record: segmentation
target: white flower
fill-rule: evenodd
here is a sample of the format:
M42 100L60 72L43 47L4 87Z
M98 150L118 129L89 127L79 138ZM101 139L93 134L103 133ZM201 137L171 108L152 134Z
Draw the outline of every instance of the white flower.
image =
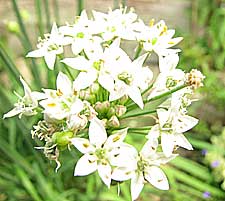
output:
M72 82L70 80L64 73L60 72L59 73L56 82L57 90L45 89L43 89L46 95L46 99L41 101L40 104L44 109L43 113L49 118L53 120L61 120L65 118L70 116L72 114L77 114L83 109L83 105L82 101L78 98L73 88Z
M89 139L79 138L73 138L71 141L74 146L82 153L84 154L78 161L76 165L74 175L77 176L82 176L87 175L97 170L99 175L104 183L106 184L109 189L111 181L111 173L112 169L111 165L115 166L119 163L124 162L125 158L124 156L122 161L120 155L126 155L129 145L123 143L124 138L125 138L127 133L127 129L120 130L116 134L110 135L107 139L107 134L102 122L96 118L92 118L89 128ZM125 150L127 151L122 153L121 150Z
M149 27L146 26L145 29L142 30L138 36L137 34L138 40L143 42L143 48L147 51L152 51L156 52L159 56L165 56L170 53L175 53L181 51L178 49L168 49L171 47L175 45L180 42L183 38L182 37L172 38L175 33L175 30L169 29L171 30L167 30L167 26L166 26L164 21L162 19L161 21L154 25L152 25Z
M169 189L169 185L166 177L162 170L158 167L162 164L164 164L176 157L176 155L172 155L171 157L165 157L163 153L157 153L156 151L158 146L158 142L156 138L152 140L148 140L143 147L139 154L136 153L136 163L130 164L128 165L130 166L123 167L119 167L115 168L113 172L112 177L114 180L121 181L129 179L131 179L131 192L132 200L136 200L138 197L143 188L146 181L152 184L153 186L162 190L167 190Z
M114 79L115 85L113 91L110 91L110 95L109 100L112 101L116 100L120 98L125 95L128 95L142 110L144 106L141 94L141 90L145 90L149 85L151 81L153 76L152 72L148 67L144 67L142 66L147 54L146 54L139 57L135 60L133 62L127 57L129 59L121 59L122 62L118 65L119 64L112 65L114 66L110 72L112 73Z
M99 12L93 11L94 21L91 25L96 31L96 33L100 33L104 41L108 41L111 40L116 37L129 40L135 40L136 38L135 39L136 34L134 28L134 22L135 22L137 18L137 14L135 14L131 9L127 14L126 12L126 8L121 8L119 9L113 10L109 10L108 14L103 13Z
M38 100L44 99L45 97L46 96L42 93L36 92L32 92L28 85L27 84L23 79L24 78L20 77L20 80L23 86L24 90L24 96L22 97L16 93L19 99L17 103L14 104L15 107L10 111L8 113L4 114L3 118L8 118L19 114L19 118L23 117L22 116L22 115L29 116L37 114L36 110L35 110L38 106Z
M186 79L185 77L185 73L180 69L174 69L172 70L160 73L157 78L154 84L151 92L147 99L149 99L153 97L166 92L176 87L180 86L184 84Z
M163 109L157 109L158 119L159 117L159 124L153 126L148 135L148 138L156 138L160 136L161 136L161 143L163 152L167 157L171 156L175 146L179 146L189 150L193 149L191 144L188 141L183 134L185 132L189 130L193 127L199 122L196 118L183 114L178 110L175 108L169 108L169 110Z
M28 53L27 56L28 57L44 57L46 63L49 69L53 70L56 58L56 55L61 54L63 53L63 49L62 45L65 45L63 35L59 33L56 23L54 23L52 27L52 29L50 35L48 34L45 35L45 39L38 39L40 40L37 46L38 48L38 49Z

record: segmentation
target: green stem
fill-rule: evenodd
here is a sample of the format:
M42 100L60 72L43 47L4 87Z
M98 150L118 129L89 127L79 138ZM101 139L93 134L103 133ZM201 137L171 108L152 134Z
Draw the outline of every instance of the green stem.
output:
M152 110L148 111L143 111L138 113L130 114L125 115L120 118L121 119L123 119L133 117L141 116L150 114L155 113L156 113L156 110Z
M135 131L144 130L148 130L152 128L152 126L146 126L144 127L138 127L134 128L136 127L132 128L127 129L130 131Z
M142 96L146 94L153 86L153 82L150 86L141 93Z
M19 74L20 74L18 70L13 62L9 56L5 51L2 45L0 43L0 57L3 61L6 64L2 66L6 67L6 70L8 70L10 74L10 76L11 74L20 86L21 83L19 78Z
M23 35L24 38L23 42L24 41L26 45L25 44L26 49L25 50L26 52L32 49L32 46L26 31L25 27L23 23L23 21L18 8L17 1L15 0L11 0L13 7L14 12L15 12L20 29ZM36 81L35 83L39 86L41 86L40 80L39 77L38 67L35 62L34 59L31 59L32 63L32 67L31 70L34 77ZM38 80L40 81L37 81Z
M138 131L131 131L133 132L129 132L129 134L136 134L143 135L147 135L149 133L146 133Z
M49 2L48 0L44 0L44 4L46 16L46 20L47 30L50 30L51 29L51 25L50 20L51 22L50 17Z
M80 15L84 7L84 1L82 0L78 0L77 14Z
M162 98L172 94L173 93L186 87L188 86L185 84L177 87L176 87L173 89L158 95L147 100L142 101L146 104L151 102ZM138 106L134 103L131 104L127 106L127 110L129 111L137 107Z
M142 46L143 47L141 43L139 41L139 44L135 55L134 60L138 58L142 50Z
M43 21L42 16L41 1L39 0L35 0L35 6L37 17L39 32L39 34L42 38L44 34L44 32Z

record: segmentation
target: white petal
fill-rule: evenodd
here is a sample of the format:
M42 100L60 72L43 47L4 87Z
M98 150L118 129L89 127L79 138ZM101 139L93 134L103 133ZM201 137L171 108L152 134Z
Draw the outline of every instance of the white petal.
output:
M146 171L144 175L146 180L154 186L159 189L164 190L168 190L169 188L169 186L167 178L163 171L159 168L155 166L150 166L152 167L149 167L147 171Z
M163 152L167 157L171 156L172 153L175 145L175 141L174 136L173 134L162 133L161 136L161 143Z
M141 192L144 186L144 179L142 173L138 174L136 174L135 177L134 176L131 180L131 194L132 200L136 200Z
M170 113L171 112L164 109L157 109L157 113L159 120L160 127L163 127L166 122L168 121Z
M107 134L104 126L101 120L97 119L98 118L94 118L90 121L89 132L89 137L91 144L96 145L96 147L101 147L103 145L107 138Z
M73 145L82 153L85 154L91 152L95 150L93 146L90 144L89 140L88 140L84 138L73 138L70 140Z
M111 165L116 166L123 167L127 167L130 169L135 170L137 166L137 159L138 153L137 151L133 146L126 143L121 143L120 147L115 148L108 153L108 158L110 162Z
M193 147L192 146L183 134L175 134L174 137L175 137L176 145L180 146L188 150L193 150Z
M74 175L75 176L84 176L90 174L95 171L97 170L97 160L95 156L92 156L88 154L86 154L82 156L78 161L75 168Z
M52 37L54 38L58 36L58 29L56 23L54 22L52 26L51 33L51 37Z
M40 49L38 49L30 52L25 56L28 57L43 57L45 54L45 50L44 52L42 48Z
M90 68L90 64L88 60L86 60L83 56L79 56L75 58L66 58L60 61L71 67L78 70L84 70L84 71L89 69Z
M111 168L110 164L104 161L105 162L100 162L98 165L98 173L102 180L106 185L109 189L110 188L111 178Z
M47 98L46 94L39 92L33 91L35 92L31 92L32 99L33 98L36 100L41 100Z
M156 150L158 146L158 139L154 139L152 140L148 140L144 145L140 152L141 155L145 157L143 158L146 158L154 154L155 154Z
M71 48L74 55L77 55L83 50L84 46L84 40L80 39L77 38L75 41L73 41L72 45L71 43Z
M118 181L124 181L130 179L134 176L134 172L131 168L127 167L115 167L117 168L113 169L112 175L112 179Z
M141 56L140 56L132 62L133 65L138 67L142 67L143 64L148 54L147 52L146 54L145 54Z
M109 74L105 73L103 74L102 72L99 76L98 80L99 84L101 84L102 87L106 89L106 90L110 92L113 91L114 87L114 81L113 77Z
M80 113L83 109L84 107L84 103L79 99L78 99L72 104L71 109L71 114L76 114Z
M84 72L80 72L79 74L73 83L74 87L74 89L78 91L82 89L84 89L90 86L97 78L97 73L94 71L89 71L88 73Z
M23 96L29 97L31 100L31 90L27 83L25 82L21 76L20 75L20 80L23 85L25 95Z
M179 61L179 57L177 53L175 54L169 54L168 56L162 57L164 56L159 56L159 66L160 72L165 72L170 71L175 69Z
M56 54L54 53L49 52L49 53L44 55L44 58L47 65L49 69L53 70L54 68L55 61L56 57Z
M57 89L61 91L63 94L64 95L70 95L71 93L72 86L71 83L70 79L67 76L67 75L61 72L59 72L57 78L56 83Z
M132 86L134 87L129 87L128 92L129 97L142 109L143 109L144 105L141 94L140 90L136 87Z
M14 108L7 113L3 115L3 119L11 117L21 113L23 110L20 108L16 108L18 107Z
M126 137L128 128L123 129L116 132L118 133L109 136L106 142L105 143L104 147L109 147L107 148L111 147L110 148L121 146L120 145L123 141L125 138Z
M189 130L195 126L198 122L198 119L195 118L187 115L180 115L180 117L179 115L175 124L176 130L175 128L176 132L181 133L185 132Z
M153 126L149 132L147 136L148 139L152 141L156 140L157 139L158 139L160 133L160 129L159 124L157 124Z

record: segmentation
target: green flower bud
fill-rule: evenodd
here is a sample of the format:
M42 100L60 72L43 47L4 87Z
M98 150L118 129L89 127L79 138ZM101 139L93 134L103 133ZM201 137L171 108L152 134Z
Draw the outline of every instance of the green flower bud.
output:
M102 102L97 102L94 107L94 108L99 114L103 114L107 112L109 109L110 105L109 101L106 101Z
M123 105L126 103L129 98L127 95L125 95L119 99L120 104Z
M7 27L7 28L10 32L18 34L20 31L20 29L18 23L15 21L10 21L6 23Z
M70 142L70 137L71 139L74 135L73 132L69 131L64 131L60 132L55 132L52 136L52 141L58 145L59 147L63 147L68 145Z
M114 115L115 115L116 111L112 106L108 111L107 113L107 117L110 118Z

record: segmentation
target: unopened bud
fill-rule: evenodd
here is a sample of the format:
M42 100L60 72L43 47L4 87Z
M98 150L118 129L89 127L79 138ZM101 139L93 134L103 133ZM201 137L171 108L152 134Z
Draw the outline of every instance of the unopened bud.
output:
M117 117L115 115L111 117L107 122L107 126L110 127L116 128L120 126L120 123Z
M97 102L94 107L94 108L97 112L101 114L106 113L109 109L110 105L109 101L106 101L102 102Z
M112 106L111 109L110 107L107 113L107 117L110 118L114 115L115 115L116 111Z
M83 90L79 92L79 95L80 99L90 101L88 102L93 102L91 101L95 99L95 95L94 94L90 94L90 92L85 90Z
M124 105L127 101L129 98L127 95L125 95L119 99L121 105Z
M205 77L201 72L196 69L192 69L189 74L188 72L186 75L186 80L187 84L193 88L194 89L196 89L202 86L203 86L203 85L202 81L206 78Z
M20 31L20 29L18 23L15 21L10 21L6 23L7 27L7 28L10 32L18 34Z
M61 147L63 147L69 144L70 143L70 139L74 136L73 132L69 131L63 131L61 132L55 132L52 136L52 141L56 144Z
M115 108L115 113L117 117L121 117L122 115L126 113L126 107L123 105L116 105Z
M87 117L84 115L72 115L67 123L69 128L72 130L76 130L85 128L88 122Z

